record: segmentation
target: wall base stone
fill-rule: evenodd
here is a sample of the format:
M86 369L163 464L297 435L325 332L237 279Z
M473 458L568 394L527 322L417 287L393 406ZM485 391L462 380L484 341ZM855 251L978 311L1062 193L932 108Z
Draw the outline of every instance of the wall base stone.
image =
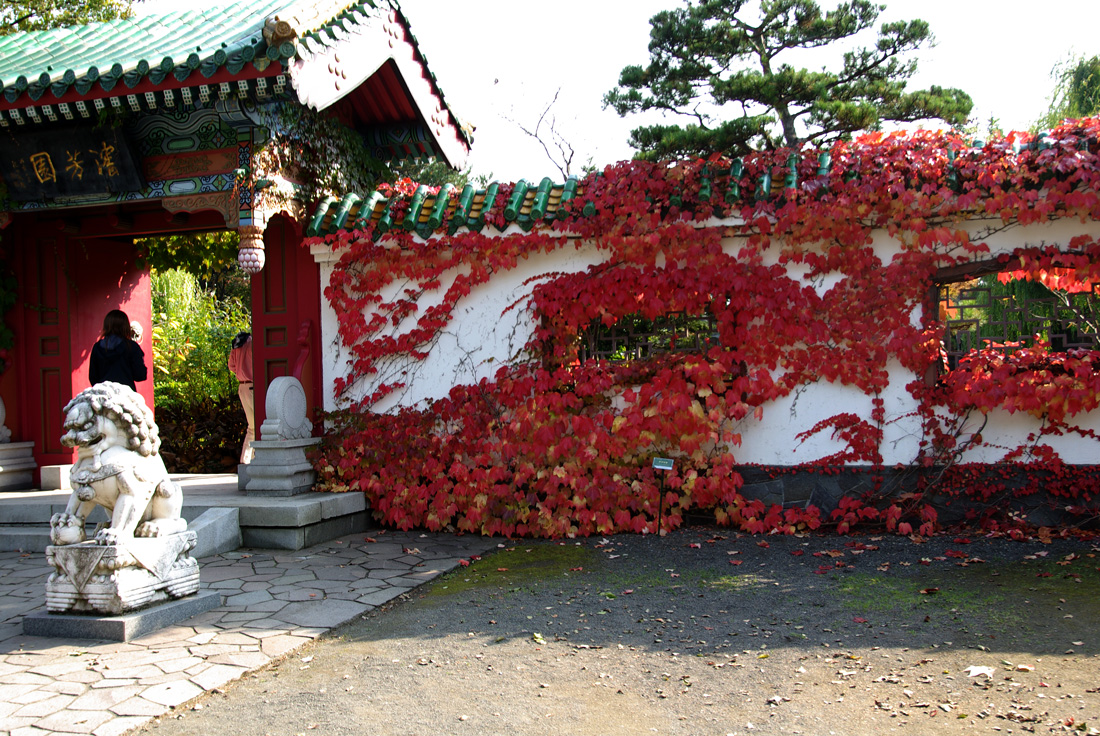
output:
M738 469L744 480L742 495L751 500L759 499L768 506L779 505L785 508L804 508L811 504L821 510L823 519L829 517L843 497L859 497L869 493L892 496L919 490L942 471L938 468L886 468L867 466L826 467L744 466ZM1070 518L1065 510L1068 501L1040 492L1011 497L1011 491L1032 487L1042 489L1055 479L1051 470L1030 469L1022 465L987 465L975 473L974 482L983 486L994 485L1010 496L1008 507L1020 513L1029 523L1040 526L1054 526L1066 523ZM933 494L928 499L936 509L942 524L958 523L966 519L968 511L981 511L985 502L963 496L948 496ZM1100 476L1100 466L1077 466L1073 468ZM1100 514L1100 503L1077 501L1071 503L1091 506Z

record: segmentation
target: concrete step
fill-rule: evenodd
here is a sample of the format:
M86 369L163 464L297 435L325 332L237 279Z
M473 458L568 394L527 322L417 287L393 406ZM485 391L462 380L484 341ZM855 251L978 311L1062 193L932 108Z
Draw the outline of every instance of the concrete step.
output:
M2 524L0 528L0 552L26 552L43 553L49 542L49 525L22 525ZM94 529L93 525L88 531Z
M192 525L208 511L234 511L242 545L255 548L297 550L341 536L366 530L370 522L365 496L358 493L335 494L310 492L288 497L249 496L239 490L237 475L190 475L172 476L182 488L184 496L182 516ZM42 551L48 543L49 521L53 514L64 511L70 495L67 490L34 490L14 493L0 493L0 551ZM217 523L231 531L210 532L213 546L219 548L233 538L232 524L220 516ZM106 514L97 508L89 518L89 535Z
M242 534L239 524L239 511L235 508L212 508L206 510L189 523L188 528L197 533L198 542L191 555L200 558L237 550L242 544ZM0 524L0 551L6 551L44 553L50 542L50 527L47 523ZM90 522L86 527L86 537L93 538L98 523Z

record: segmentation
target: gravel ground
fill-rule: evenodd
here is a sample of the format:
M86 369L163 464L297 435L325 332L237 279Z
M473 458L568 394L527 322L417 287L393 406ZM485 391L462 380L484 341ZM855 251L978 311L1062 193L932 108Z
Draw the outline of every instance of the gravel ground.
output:
M140 733L245 735L324 734L829 734L1100 733L1100 548L1087 541L1030 542L946 536L919 543L893 536L753 537L697 526L660 537L628 535L572 541L505 542L494 552L350 623L292 657L144 727Z

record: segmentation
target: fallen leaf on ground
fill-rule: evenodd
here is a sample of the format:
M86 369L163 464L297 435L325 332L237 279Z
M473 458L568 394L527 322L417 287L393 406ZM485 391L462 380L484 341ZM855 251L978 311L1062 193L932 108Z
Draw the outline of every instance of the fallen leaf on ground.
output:
M968 674L968 677L975 677L983 675L991 679L995 671L994 667L984 666L976 666L972 665L964 669Z

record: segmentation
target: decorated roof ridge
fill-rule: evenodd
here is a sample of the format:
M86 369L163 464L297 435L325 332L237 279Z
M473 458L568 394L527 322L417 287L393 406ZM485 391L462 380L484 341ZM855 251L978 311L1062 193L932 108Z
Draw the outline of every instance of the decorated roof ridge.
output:
M862 178L882 173L883 166L876 153L888 143L902 141L939 167L928 174L929 183L938 182L957 194L964 192L964 178L972 174L972 161L987 153L1033 162L1054 176L1055 159L1043 153L1064 150L1088 153L1081 165L1093 167L1100 181L1100 118L1069 121L1054 132L1012 133L988 144L953 133L919 131L915 133L871 134L853 143L840 142L828 150L778 150L758 152L744 158L664 162L624 161L584 177L557 184L547 176L536 184L522 179L514 183L494 182L482 190L468 183L460 192L449 183L438 189L410 182L365 196L355 193L326 198L319 202L307 227L307 237L324 236L343 231L368 230L375 240L394 230L415 233L426 239L434 234L453 234L463 228L479 233L489 225L501 233L514 223L526 232L534 228L568 229L568 221L593 217L598 211L630 196L641 197L663 216L692 216L697 219L740 217L746 208L774 208L805 194L824 196L842 186L858 186ZM917 179L906 186L925 184Z
M80 97L99 91L124 95L146 79L157 87L166 81L185 82L196 73L201 85L223 68L235 76L249 63L261 72L274 62L284 63L300 54L301 47L312 54L346 35L346 26L368 22L368 12L387 0L259 0L247 0L226 5L151 15L93 24L0 36L0 104L29 105L56 101L74 90ZM282 33L264 26L273 16L285 21L294 33Z
M376 238L394 230L415 232L425 238L438 231L454 233L461 227L477 233L490 224L501 230L513 223L528 231L540 224L548 225L571 214L566 205L584 191L579 178L571 177L562 183L555 183L549 176L536 183L521 180L514 183L493 182L483 189L468 183L461 191L449 183L437 188L413 184L408 195L397 193L389 195L378 189L366 196L350 193L341 198L329 197L320 202L307 229L307 235L314 236L329 234L342 230L372 229Z
M436 75L429 66L427 57L421 49L420 43L412 29L412 25L401 9L398 0L388 0L400 18L415 53L419 58L421 64L426 71L430 83L440 101L443 108L449 111L458 124L456 127L465 140L468 146L473 144L473 139L474 126L458 116L448 102L444 93L440 86Z

